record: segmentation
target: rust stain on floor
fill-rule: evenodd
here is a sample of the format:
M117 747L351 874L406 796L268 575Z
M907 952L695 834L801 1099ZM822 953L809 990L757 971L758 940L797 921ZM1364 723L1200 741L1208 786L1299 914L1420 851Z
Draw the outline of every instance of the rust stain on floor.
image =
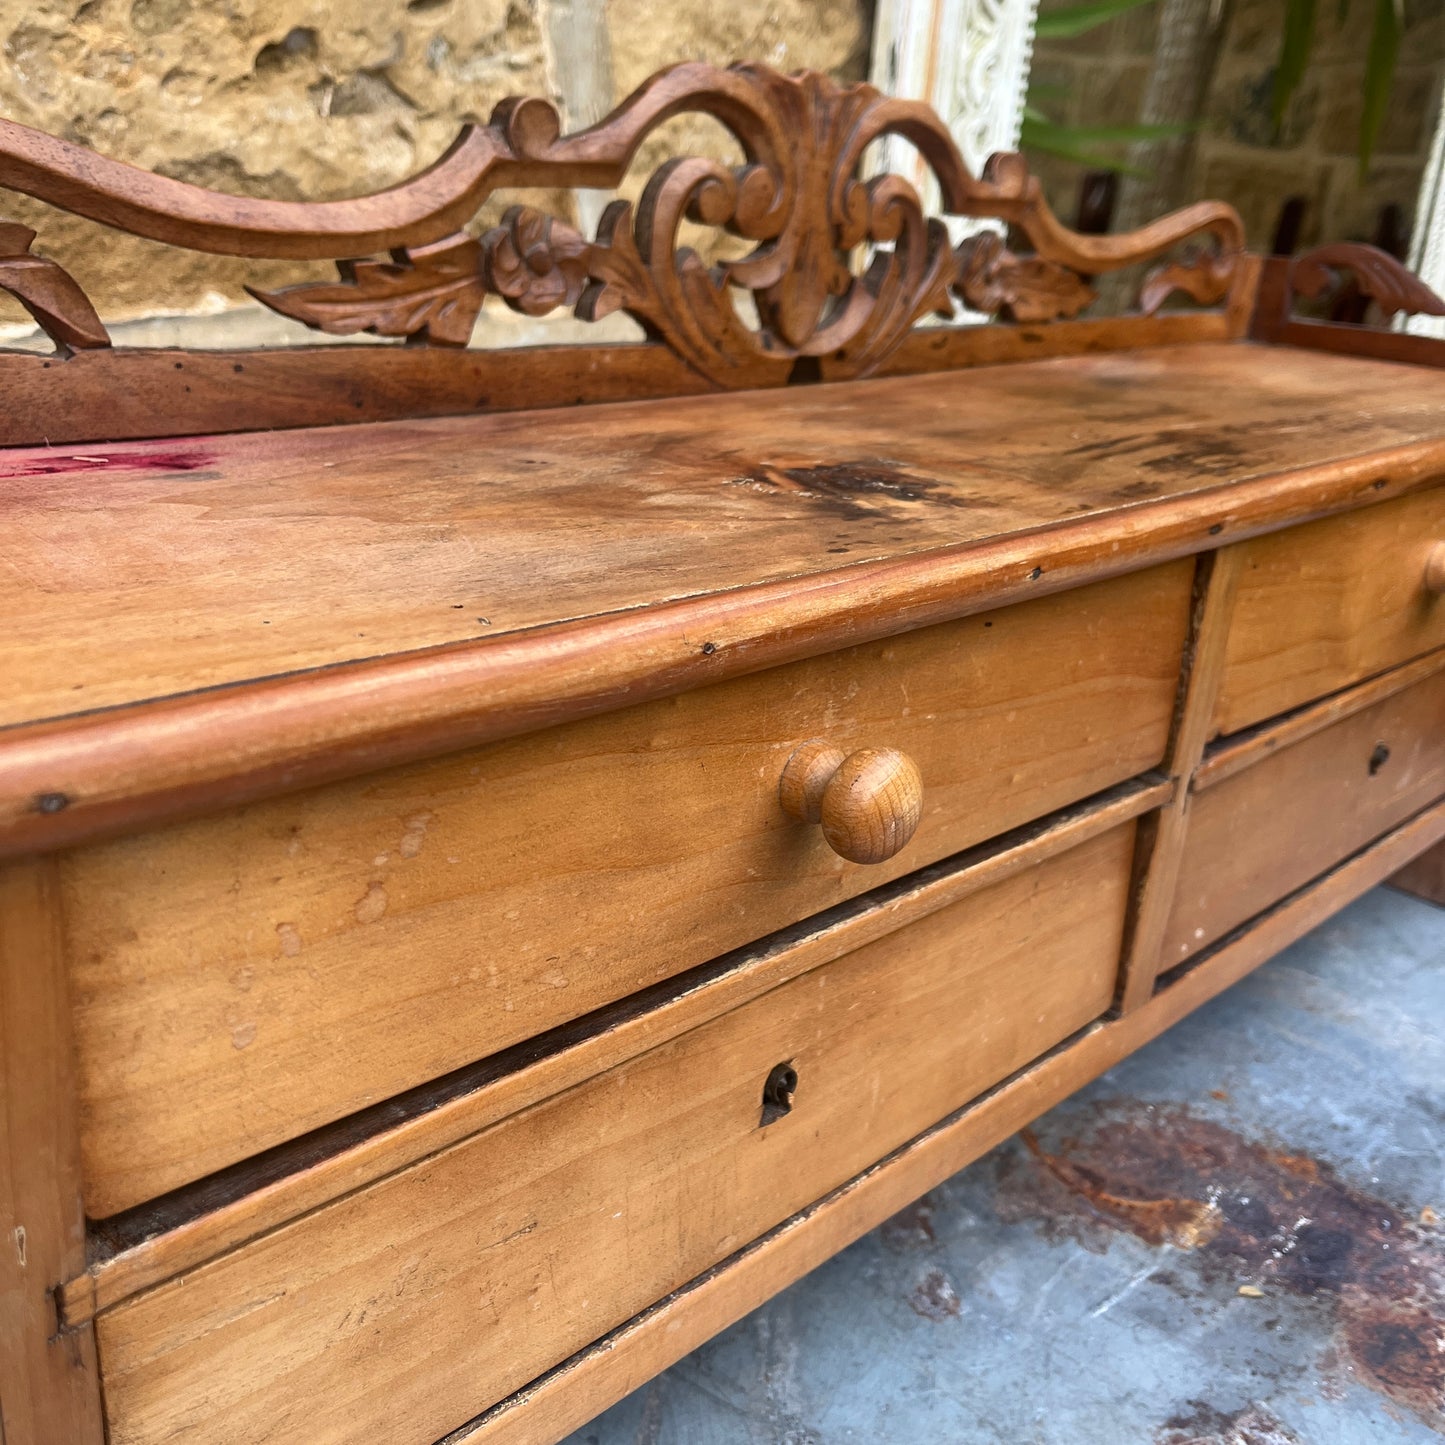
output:
M1233 1413L1226 1414L1202 1402L1190 1401L1191 1410L1169 1419L1155 1436L1155 1445L1303 1445L1299 1438L1263 1406L1253 1404Z
M1025 1131L1026 1152L1013 1151L1001 1171L996 1201L1002 1219L1029 1220L1095 1248L1111 1230L1126 1232L1157 1248L1177 1249L1207 1285L1233 1283L1264 1301L1283 1294L1321 1302L1336 1342L1335 1358L1359 1381L1411 1411L1432 1428L1445 1432L1445 1234L1346 1183L1328 1163L1253 1141L1182 1107L1104 1101L1051 1126L1051 1142ZM1198 1433L1178 1438L1256 1445L1256 1436Z

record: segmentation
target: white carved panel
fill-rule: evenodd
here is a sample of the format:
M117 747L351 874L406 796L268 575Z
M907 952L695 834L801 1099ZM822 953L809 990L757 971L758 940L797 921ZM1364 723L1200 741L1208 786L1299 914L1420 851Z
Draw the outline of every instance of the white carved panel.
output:
M889 94L928 101L948 125L970 169L978 175L990 153L1017 150L1028 80L1037 0L880 0L875 20L872 81ZM928 211L937 209L937 187L906 142L889 139L877 169L898 171L916 183ZM982 228L1000 229L1000 222L948 219L955 241Z
M1410 266L1437 294L1445 296L1445 96L1442 96L1441 110L1437 122L1429 160L1422 181L1413 229ZM1411 332L1445 338L1445 318L1419 316L1406 319L1404 325Z

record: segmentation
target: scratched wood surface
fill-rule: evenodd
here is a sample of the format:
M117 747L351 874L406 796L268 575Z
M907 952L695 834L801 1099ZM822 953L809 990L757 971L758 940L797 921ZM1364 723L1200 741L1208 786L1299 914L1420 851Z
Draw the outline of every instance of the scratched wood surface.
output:
M1168 969L1189 957L1445 795L1445 670L1438 670L1414 684L1273 753L1195 794L1190 810L1176 893L1161 951L1161 967Z
M1163 757L1189 606L1190 563L1184 561L518 739L64 855L63 870L76 1015L88 1213L110 1214L562 1023L888 880L1144 771ZM846 751L879 746L903 749L922 771L922 824L906 848L885 863L859 867L837 856L820 827L789 818L778 795L785 763L801 742L822 735Z
M246 1445L339 1445L383 1438L398 1445L427 1445L845 1180L1104 1012L1113 990L1132 848L1132 822L933 914L465 1142L99 1316L111 1445L146 1445L186 1437ZM780 1062L796 1070L790 1111L764 1124L764 1082Z
M1419 441L1438 442L1445 469L1445 377L1402 367L1236 345L1208 345L766 393L622 404L579 412L493 416L83 449L20 449L0 454L0 614L8 619L1 723L52 717L389 653L472 639L1027 529Z

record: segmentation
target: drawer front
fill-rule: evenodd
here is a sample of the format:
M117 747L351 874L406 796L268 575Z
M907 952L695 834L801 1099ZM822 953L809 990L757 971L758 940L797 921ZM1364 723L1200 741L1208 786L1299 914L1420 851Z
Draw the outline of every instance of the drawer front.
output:
M1164 946L1163 967L1170 967L1224 935L1445 794L1445 674L1445 669L1202 790L1193 797L1175 902Z
M64 869L81 1084L86 1204L100 1218L565 1022L875 886L1155 766L1165 746L1190 598L1187 562L786 667L533 736L73 854ZM849 751L871 743L904 749L923 774L923 818L910 845L881 866L845 864L814 825L793 821L779 805L778 778L798 743L818 735Z
M659 1048L98 1317L111 1445L192 1439L212 1445L427 1445L848 1179L1098 1016L1112 1001L1135 831L1132 822L909 924ZM765 1081L780 1063L796 1071L790 1111L764 1124Z
M1433 549L1445 542L1445 487L1244 542L1241 575L1212 732L1226 735L1320 698L1445 644L1445 599L1426 583Z

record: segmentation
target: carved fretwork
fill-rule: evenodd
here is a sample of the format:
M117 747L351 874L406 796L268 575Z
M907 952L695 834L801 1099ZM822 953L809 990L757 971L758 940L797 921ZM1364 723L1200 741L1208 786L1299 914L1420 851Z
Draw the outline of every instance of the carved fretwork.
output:
M1076 315L1095 298L1087 278L1161 255L1186 238L1208 236L1214 245L1195 262L1168 268L1146 290L1147 309L1180 287L1199 301L1217 301L1227 287L1244 238L1237 214L1223 203L1200 203L1124 236L1080 236L1058 223L1020 156L995 155L978 178L970 174L943 122L925 105L890 98L869 85L840 86L816 72L785 76L761 66L687 63L659 73L592 129L563 137L555 108L538 98L505 101L484 127L469 127L437 165L403 185L355 200L313 204L229 198L133 169L0 120L0 183L141 235L197 249L237 255L336 259L341 279L252 294L285 315L332 334L367 332L432 344L465 345L488 292L531 317L569 306L587 320L621 309L713 383L732 387L780 379L802 358L817 358L833 378L876 370L922 316L955 316L957 295L973 310L1031 324ZM591 241L560 220L519 205L479 239L464 230L483 200L499 187L616 187L647 135L684 111L710 115L734 135L746 159L740 167L697 155L670 159L648 181L638 203L614 202ZM1034 254L1016 255L990 232L952 251L942 222L925 215L914 187L897 174L862 180L863 151L885 135L908 140L936 176L944 213L1003 221L1032 245ZM684 220L718 229L751 244L743 257L711 265L679 239ZM733 299L739 291L751 295L753 322Z
M15 297L62 352L109 347L110 339L88 298L71 276L55 262L29 253L36 232L20 224L0 221L0 288Z
M273 309L314 328L334 335L368 332L387 337L407 337L444 345L464 346L469 339L486 292L478 271L481 248L474 238L462 234L416 249L399 248L389 261L340 261L341 282L305 284L270 292L247 288L254 297Z
M1341 286L1341 272L1351 272L1359 293L1373 301L1386 319L1398 313L1437 316L1445 315L1445 301L1394 257L1379 248L1361 243L1334 243L1318 247L1293 259L1288 270L1288 287L1291 295L1317 300Z
M958 271L953 288L972 310L1022 323L1041 323L1060 317L1074 317L1095 299L1095 291L1079 274L1065 266L1033 256L1019 257L1008 250L999 234L986 232L962 241L956 252Z

